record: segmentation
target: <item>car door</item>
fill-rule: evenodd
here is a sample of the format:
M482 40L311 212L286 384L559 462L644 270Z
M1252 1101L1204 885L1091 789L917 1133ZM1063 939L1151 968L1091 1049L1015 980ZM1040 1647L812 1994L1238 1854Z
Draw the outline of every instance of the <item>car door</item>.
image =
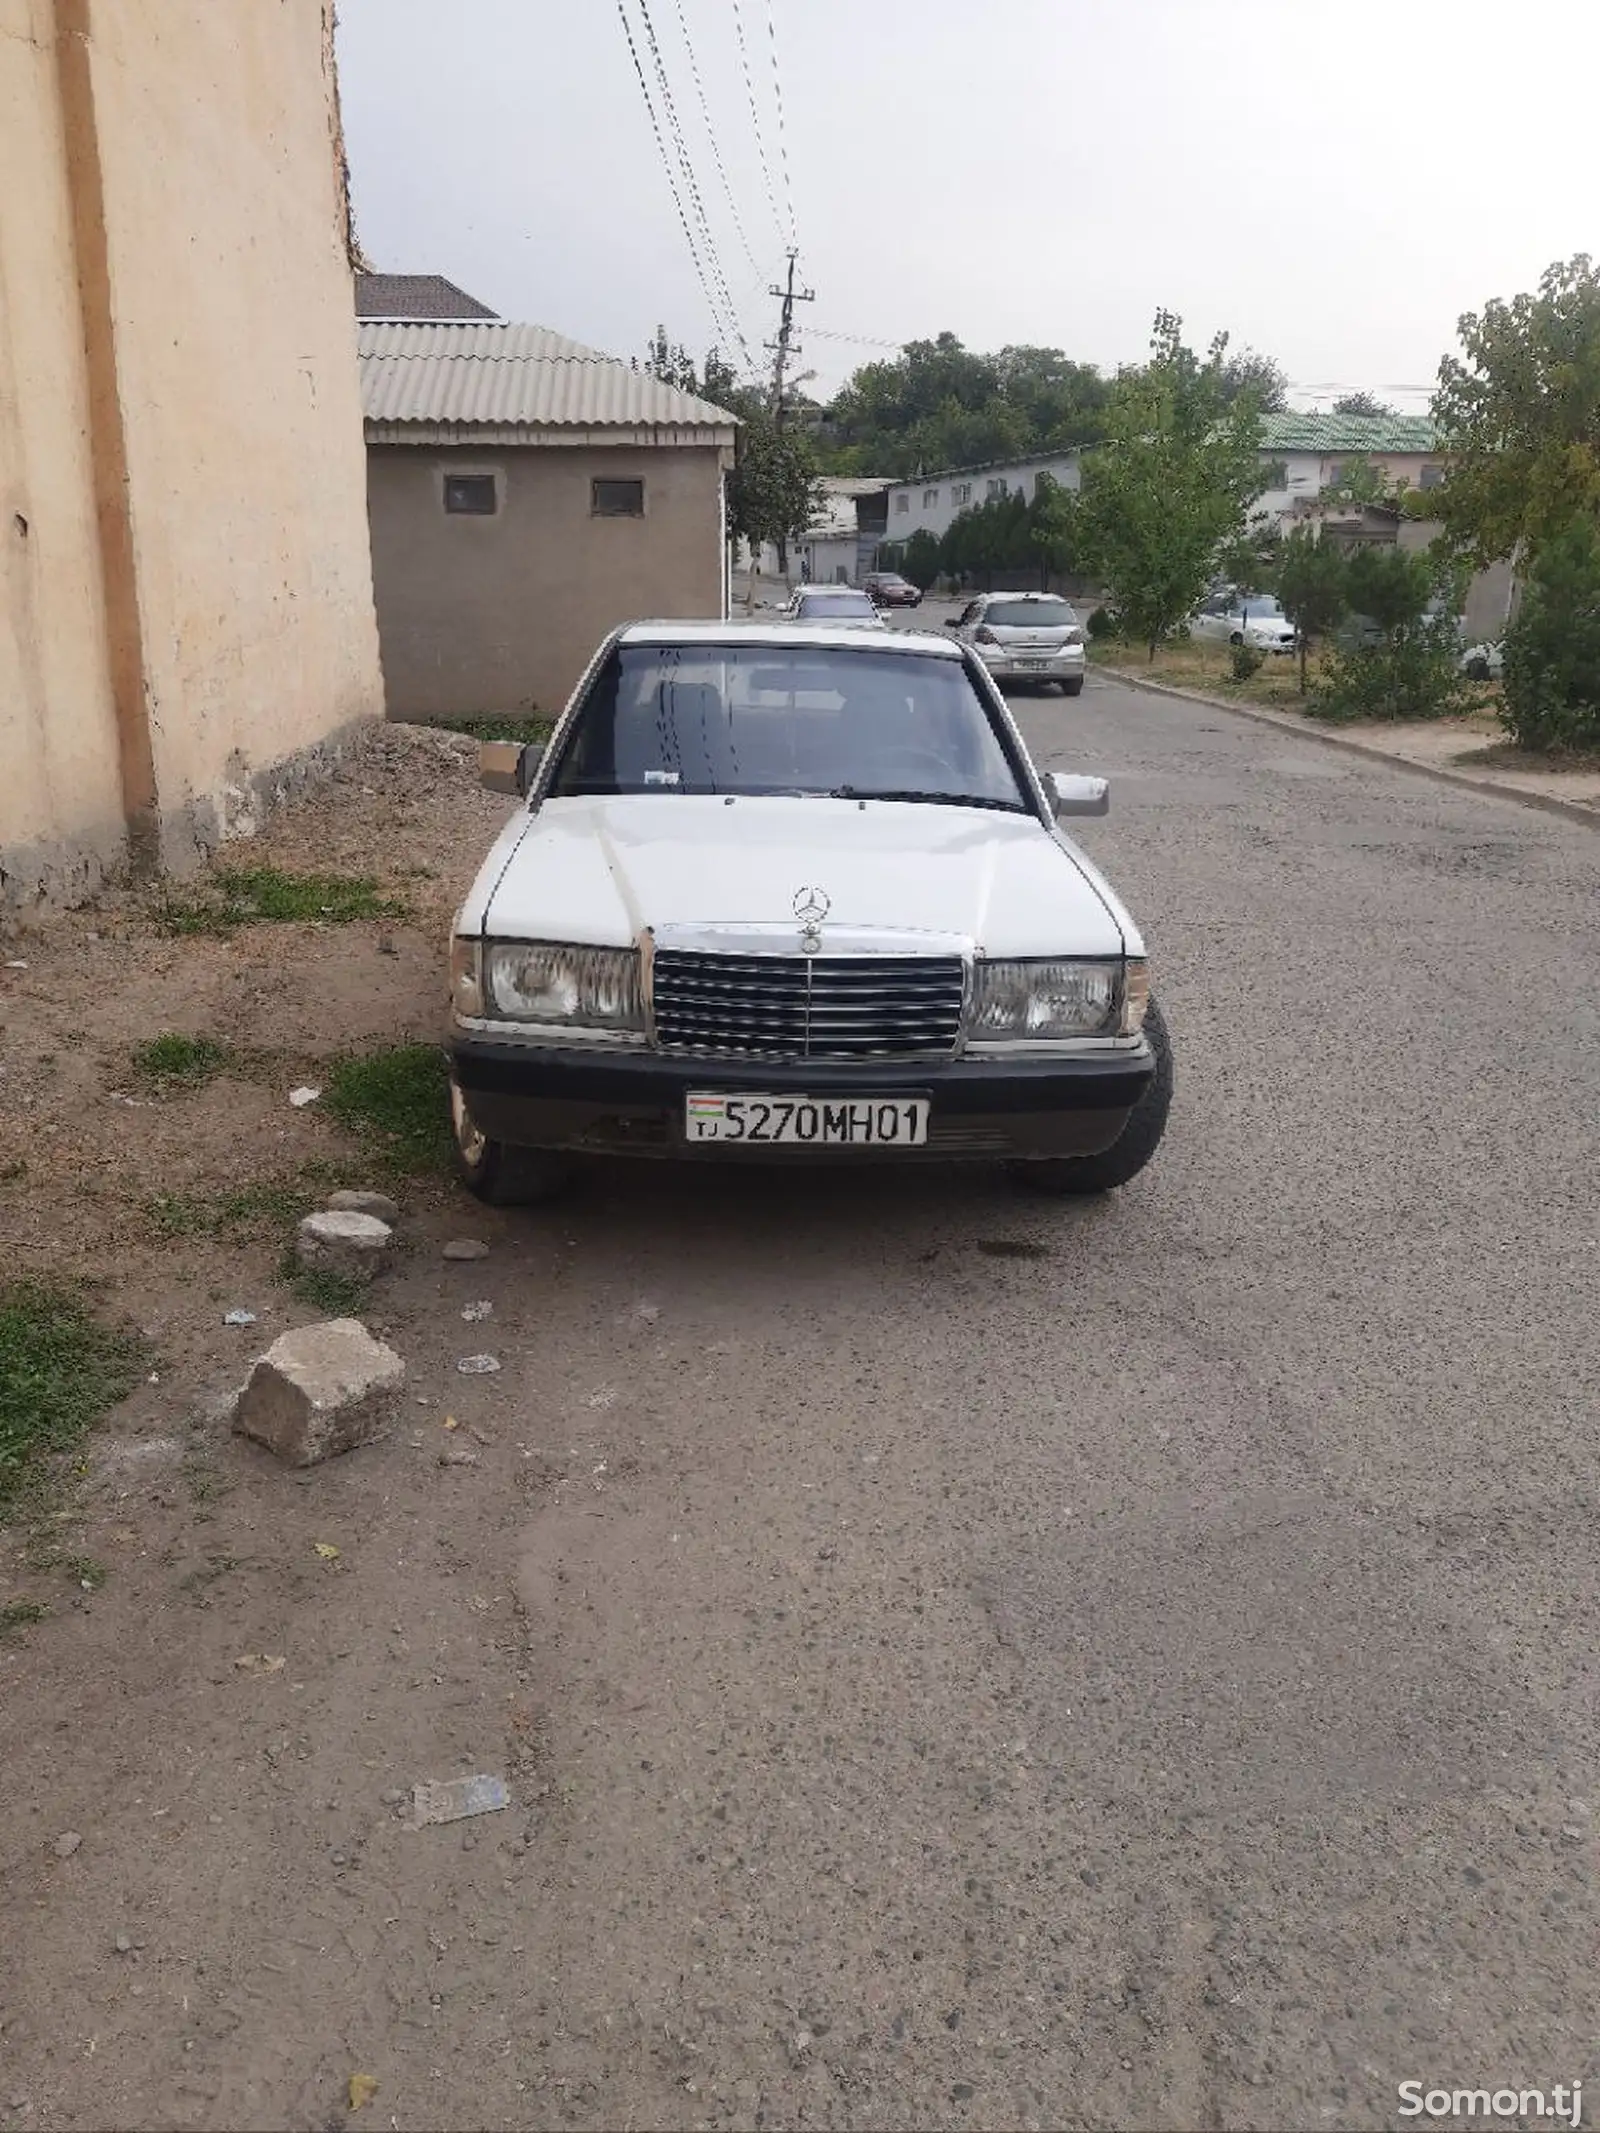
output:
M1214 596L1201 605L1191 620L1190 627L1192 635L1210 639L1228 635L1227 614L1228 601L1224 596Z

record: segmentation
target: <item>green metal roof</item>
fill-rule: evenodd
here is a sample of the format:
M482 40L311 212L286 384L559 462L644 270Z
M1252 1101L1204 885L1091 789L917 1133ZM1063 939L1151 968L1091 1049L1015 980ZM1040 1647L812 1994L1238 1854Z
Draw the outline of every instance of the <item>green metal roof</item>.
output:
M1279 452L1302 451L1322 454L1343 453L1357 454L1426 453L1436 449L1438 434L1430 416L1389 416L1375 417L1288 413L1262 416L1260 438L1262 450Z

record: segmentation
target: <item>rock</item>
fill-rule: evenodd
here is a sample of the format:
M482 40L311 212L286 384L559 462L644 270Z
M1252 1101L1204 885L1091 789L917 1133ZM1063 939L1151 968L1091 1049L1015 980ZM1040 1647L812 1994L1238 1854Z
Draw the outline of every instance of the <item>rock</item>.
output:
M481 1454L468 1447L451 1445L438 1454L438 1465L446 1468L457 1467L473 1467L481 1464Z
M409 1797L408 1793L398 1788L388 1788L380 1794L380 1804L390 1807L397 1807L405 1803Z
M386 1261L393 1234L389 1224L369 1214L336 1210L309 1215L300 1222L296 1235L296 1256L302 1266L346 1276L362 1282L370 1281Z
M458 1373L471 1376L497 1373L501 1367L499 1360L491 1354L483 1353L469 1356L459 1360L457 1366Z
M315 1086L302 1085L290 1092L288 1100L294 1108L302 1108L318 1100L322 1091Z
M493 1305L491 1300L479 1300L466 1304L461 1311L461 1318L468 1323L481 1322L493 1315Z
M442 1248L442 1257L448 1261L477 1261L489 1256L489 1246L482 1240L471 1238L449 1240Z
M114 1945L115 1952L121 1955L126 1955L132 1951L133 1943L130 1936L124 1932L120 1932L115 1936Z
M375 1191L344 1189L331 1194L326 1203L329 1210L366 1214L392 1226L400 1220L400 1207L391 1197Z
M280 1336L257 1362L234 1407L233 1430L264 1444L291 1465L308 1466L371 1441L384 1428L405 1373L404 1361L390 1347L374 1339L355 1319L338 1319L292 1330Z
M82 1840L80 1833L69 1830L58 1836L53 1845L55 1856L60 1859L66 1859L74 1855L81 1846Z
M248 1309L237 1307L225 1312L223 1322L226 1327L248 1327L256 1324L256 1314Z

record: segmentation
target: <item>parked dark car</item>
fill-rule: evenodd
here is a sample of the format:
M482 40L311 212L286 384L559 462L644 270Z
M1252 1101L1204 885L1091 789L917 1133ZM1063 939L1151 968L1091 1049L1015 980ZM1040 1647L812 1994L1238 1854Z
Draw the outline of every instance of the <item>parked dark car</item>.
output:
M878 607L916 607L922 602L923 591L898 573L868 573L862 585Z

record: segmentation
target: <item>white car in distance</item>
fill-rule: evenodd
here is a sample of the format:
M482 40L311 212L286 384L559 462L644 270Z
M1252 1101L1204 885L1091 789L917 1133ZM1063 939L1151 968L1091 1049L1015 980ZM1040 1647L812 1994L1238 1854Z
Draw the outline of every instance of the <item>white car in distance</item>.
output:
M547 1198L582 1154L788 1161L1004 1160L1045 1190L1094 1193L1126 1183L1156 1152L1171 1101L1171 1054L1138 929L1102 874L1061 828L1062 819L1107 811L1103 779L1037 772L983 663L945 637L798 624L663 622L625 627L602 644L543 753L500 743L484 749L485 782L523 798L481 867L453 927L449 1046L455 1150L468 1187L489 1201Z
M1297 650L1297 633L1275 596L1262 593L1243 593L1227 589L1212 596L1190 617L1188 625L1191 637L1248 645L1267 654L1287 655Z

